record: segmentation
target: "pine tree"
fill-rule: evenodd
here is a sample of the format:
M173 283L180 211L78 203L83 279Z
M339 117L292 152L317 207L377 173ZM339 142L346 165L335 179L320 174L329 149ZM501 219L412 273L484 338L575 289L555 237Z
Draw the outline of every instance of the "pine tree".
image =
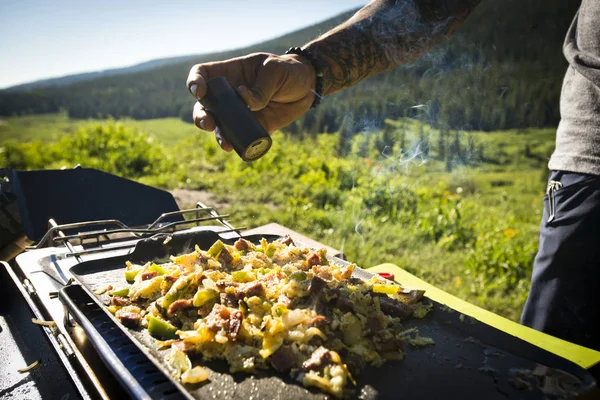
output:
M438 152L438 159L441 160L445 160L446 158L446 133L445 128L441 128L439 132L438 143L437 148Z
M338 145L337 150L338 156L343 157L348 155L352 147L352 139L354 135L353 128L353 124L350 116L346 116L342 122L338 135Z
M403 125L400 132L399 145L401 153L405 153L407 152L406 135L406 131L404 127Z
M477 156L478 160L483 162L485 159L484 152L485 154L485 147L483 143L480 143L477 148Z
M472 135L469 135L468 139L467 152L465 159L470 163L475 163L479 161L476 157L476 150L474 140Z
M453 168L454 163L453 162L453 157L452 157L449 152L446 156L446 162L445 169L446 167L446 172L451 172Z
M455 131L454 139L452 144L450 153L452 157L453 158L457 161L463 161L462 152L460 141L460 138L459 131Z
M428 137L426 137L424 129L422 125L420 125L419 130L419 147L424 156L429 156L429 141Z

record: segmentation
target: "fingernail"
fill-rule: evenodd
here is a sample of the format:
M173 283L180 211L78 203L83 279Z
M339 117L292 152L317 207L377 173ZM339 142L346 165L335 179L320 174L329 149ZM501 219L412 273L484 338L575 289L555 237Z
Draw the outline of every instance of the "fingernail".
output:
M199 124L201 129L206 130L205 128L205 124L204 120L200 120Z
M192 84L189 89L191 93L194 97L197 97L196 94L198 87L198 85L196 84Z
M248 89L244 86L239 86L238 88L238 92L244 92L242 93L247 94ZM251 109L251 105L249 104L246 105L248 109Z

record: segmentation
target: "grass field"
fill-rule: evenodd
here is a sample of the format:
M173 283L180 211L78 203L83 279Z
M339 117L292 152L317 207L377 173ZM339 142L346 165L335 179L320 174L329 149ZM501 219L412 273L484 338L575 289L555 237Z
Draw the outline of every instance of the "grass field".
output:
M0 141L11 140L22 142L36 140L50 142L58 139L61 135L73 133L85 126L95 122L102 122L98 120L71 120L65 112L58 114L50 114L18 117L0 118ZM186 138L198 133L197 129L192 125L184 122L177 118L165 118L149 120L123 120L126 124L150 135L166 146L174 146Z
M108 121L71 121L63 114L10 118L0 121L0 164L26 168L45 168L82 164L133 178L154 186L208 191L228 205L221 211L232 213L232 223L251 227L270 222L277 222L344 251L348 259L363 267L391 261L449 292L514 320L518 319L527 294L541 215L546 173L545 165L554 141L554 129L496 132L448 132L442 142L438 130L411 120L387 121L388 130L363 132L351 139L350 153L340 157L340 135L322 134L302 140L282 133L275 133L273 149L262 159L252 164L243 164L236 155L220 152L212 136L176 119ZM457 155L450 157L449 149Z
M16 117L0 118L0 141L14 140L21 142L36 140L47 142L57 140L60 135L72 133L78 129L86 125L87 121L78 121L70 120L65 112L64 114L31 115L20 117Z

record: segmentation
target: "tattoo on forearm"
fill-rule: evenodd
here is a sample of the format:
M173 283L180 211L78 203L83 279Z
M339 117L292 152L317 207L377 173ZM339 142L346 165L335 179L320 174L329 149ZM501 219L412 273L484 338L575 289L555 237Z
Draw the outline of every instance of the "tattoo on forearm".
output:
M375 0L356 13L352 18L305 46L318 58L323 62L324 93L329 94L348 87L368 77L386 71L411 60L415 59L445 37L449 37L460 24L464 21L481 0Z

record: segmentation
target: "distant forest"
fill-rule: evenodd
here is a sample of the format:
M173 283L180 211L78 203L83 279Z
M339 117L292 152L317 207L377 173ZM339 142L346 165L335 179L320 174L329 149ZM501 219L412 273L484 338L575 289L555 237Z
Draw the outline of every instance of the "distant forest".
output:
M579 1L549 0L508 0L502 1L484 0L454 37L413 63L365 81L348 90L330 96L316 109L306 114L287 129L290 133L305 134L343 130L357 132L365 129L382 127L385 118L412 117L436 126L462 130L491 130L533 127L555 126L559 119L559 95L566 64L561 51L565 33L579 5ZM230 52L192 57L190 61L176 63L149 70L91 79L62 86L19 91L0 91L0 115L6 116L39 113L49 113L65 109L72 118L107 117L145 119L175 116L190 122L193 100L184 87L189 68L196 62L222 59L257 51L282 53L289 47L303 44L344 20L351 14L347 13L330 20L258 45Z

